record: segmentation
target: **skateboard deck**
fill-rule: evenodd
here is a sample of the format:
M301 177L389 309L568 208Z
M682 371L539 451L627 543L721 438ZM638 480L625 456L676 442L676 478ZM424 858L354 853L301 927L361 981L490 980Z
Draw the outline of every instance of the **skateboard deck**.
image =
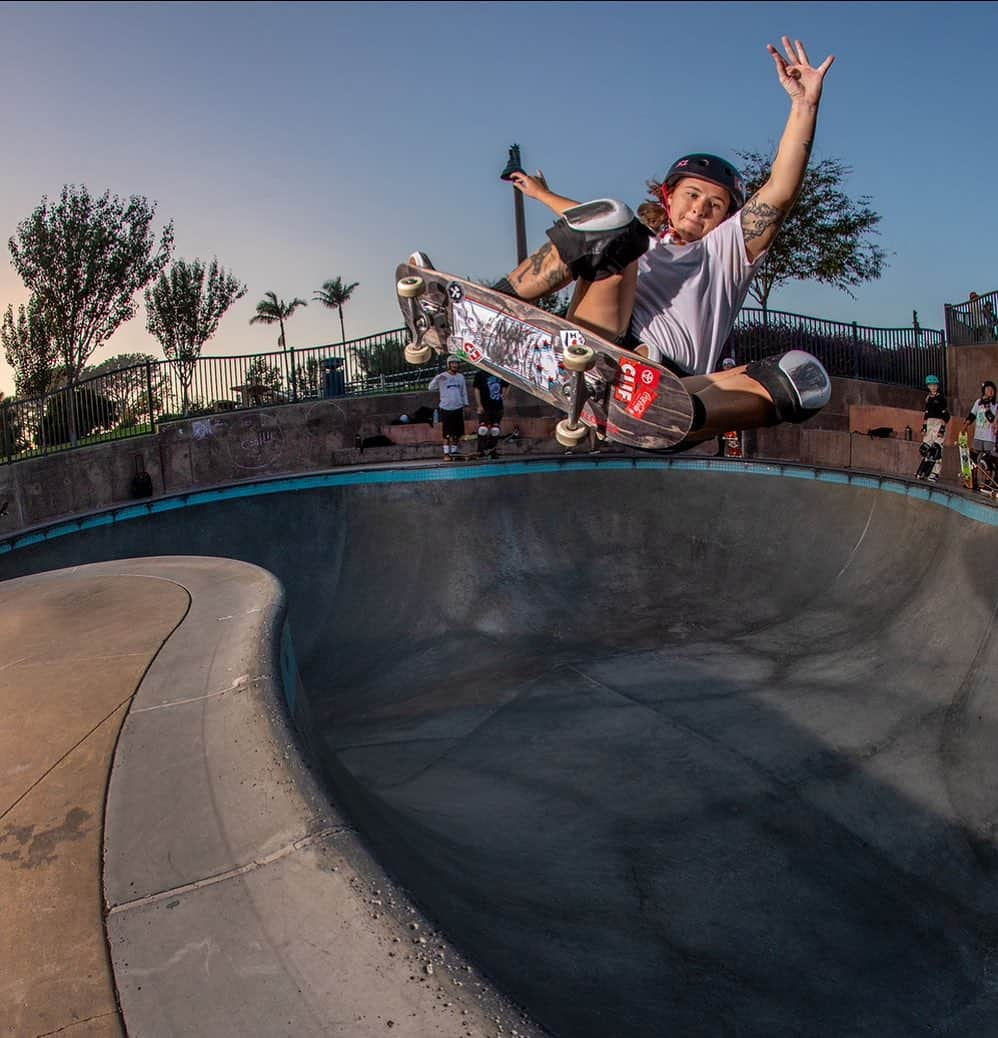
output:
M923 443L919 446L922 459L915 473L916 479L925 479L930 475L936 463L942 455L942 447L940 443L929 444Z
M425 267L402 264L396 270L398 301L412 340L405 354L412 363L425 363L435 353L452 353L561 410L570 416L558 425L558 441L567 446L581 442L591 429L611 440L646 449L665 449L679 444L688 434L693 418L692 400L677 377L668 369L536 307L460 277Z
M959 456L959 460L960 474L965 486L969 489L973 489L973 468L970 453L968 436L966 432L960 432L957 441Z
M975 467L975 472L977 488L981 493L994 499L998 499L998 458L993 454L980 454L977 459Z

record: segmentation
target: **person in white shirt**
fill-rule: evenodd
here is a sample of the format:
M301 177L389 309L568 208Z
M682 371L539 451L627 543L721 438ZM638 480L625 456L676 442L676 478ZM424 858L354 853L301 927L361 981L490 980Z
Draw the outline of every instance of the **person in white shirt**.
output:
M973 427L973 439L971 445L971 454L975 461L980 454L994 454L996 447L996 429L998 425L998 391L994 382L986 379L981 385L980 394L967 416L963 428L964 433Z
M783 36L784 55L769 45L780 83L791 97L790 115L768 181L747 201L738 169L717 156L700 153L681 156L670 168L661 186L666 222L663 234L654 237L623 203L605 199L581 205L550 190L541 174L533 177L518 169L508 177L523 194L541 201L561 217L547 233L550 240L495 287L529 302L576 282L568 319L668 366L680 375L694 402L694 424L685 444L706 440L729 431L808 419L829 401L830 379L817 359L799 350L726 370L714 371L752 279L799 193L813 142L824 79L834 57L813 68L802 43Z
M428 390L439 392L439 410L443 439L443 452L445 460L453 461L461 456L460 441L464 434L464 408L469 405L466 382L464 376L459 373L460 361L458 357L451 355L447 361L447 370L438 373L428 384Z

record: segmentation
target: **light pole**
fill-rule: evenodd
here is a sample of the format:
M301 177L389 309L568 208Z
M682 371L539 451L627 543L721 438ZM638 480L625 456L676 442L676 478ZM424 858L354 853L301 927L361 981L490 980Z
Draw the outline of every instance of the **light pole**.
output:
M523 195L514 185L513 189L514 199L514 209L516 240L517 264L522 263L527 257L527 251ZM514 143L509 149L509 154L506 166L500 175L501 179L509 181L513 173L523 172L519 146Z

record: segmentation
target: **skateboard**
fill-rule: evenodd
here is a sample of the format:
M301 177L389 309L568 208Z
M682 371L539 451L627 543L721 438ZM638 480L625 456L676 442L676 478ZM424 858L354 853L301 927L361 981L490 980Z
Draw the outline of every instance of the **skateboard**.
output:
M978 456L975 467L975 472L977 488L980 492L994 499L998 499L998 457L991 453L983 453Z
M427 267L402 264L396 270L397 298L412 340L405 350L406 361L423 365L437 354L454 354L561 410L569 416L558 423L555 438L565 447L579 446L593 429L601 437L643 449L667 449L680 443L688 434L693 418L692 400L677 377L665 367L615 345L566 320L471 281Z
M942 445L938 443L928 444L922 443L919 448L922 459L915 473L916 479L925 479L930 475L935 464L942 457Z
M970 455L968 434L965 432L960 432L957 441L959 456L959 460L960 474L965 486L969 489L973 489L973 468Z

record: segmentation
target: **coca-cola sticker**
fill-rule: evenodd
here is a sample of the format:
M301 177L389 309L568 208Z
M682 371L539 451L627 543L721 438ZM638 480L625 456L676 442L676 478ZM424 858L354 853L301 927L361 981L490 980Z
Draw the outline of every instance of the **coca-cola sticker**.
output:
M473 343L466 341L463 345L463 351L471 362L476 362L482 358L483 354L482 349Z
M660 371L637 360L627 358L620 361L620 374L614 392L615 400L622 405L627 413L640 420L657 398L660 379Z

